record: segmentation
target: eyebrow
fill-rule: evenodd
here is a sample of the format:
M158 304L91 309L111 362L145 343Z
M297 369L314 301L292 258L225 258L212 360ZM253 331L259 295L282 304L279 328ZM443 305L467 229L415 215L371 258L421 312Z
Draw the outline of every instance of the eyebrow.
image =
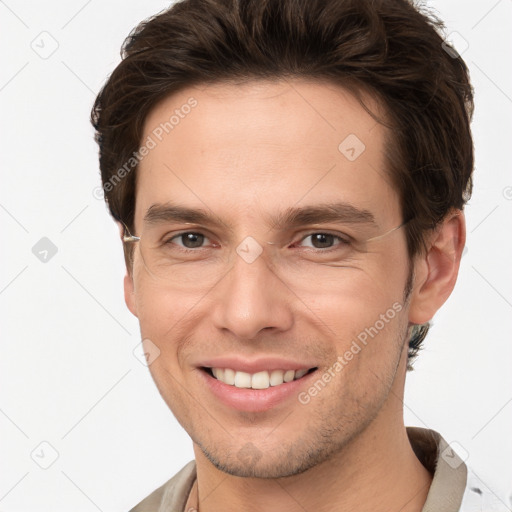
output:
M272 229L284 229L297 227L303 225L320 224L332 222L360 224L366 224L373 227L377 227L375 216L368 210L358 208L348 203L339 202L301 207L292 207L273 215L266 215L266 221ZM203 209L190 208L174 204L168 202L164 204L156 203L149 207L144 217L144 223L155 224L167 222L181 222L214 226L222 225L230 231L233 231L232 227L210 211Z
M275 216L269 218L269 224L275 229L293 228L301 225L320 224L332 222L333 223L340 222L344 223L365 224L376 227L377 225L374 214L368 210L358 208L348 203L340 202L309 206L289 208Z
M155 203L148 208L144 217L144 222L147 223L153 224L172 221L195 223L199 224L202 223L211 224L217 222L212 222L215 216L202 209L194 209L168 203L163 204L159 203Z

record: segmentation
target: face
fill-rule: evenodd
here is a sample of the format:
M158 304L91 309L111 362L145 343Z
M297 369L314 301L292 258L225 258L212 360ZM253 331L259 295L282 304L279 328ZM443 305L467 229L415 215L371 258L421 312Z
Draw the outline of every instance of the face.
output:
M370 425L393 413L388 405L392 391L403 386L404 351L409 305L403 300L409 269L404 229L396 229L403 221L396 193L388 180L384 156L385 132L347 91L332 85L297 80L292 82L255 81L241 85L216 85L187 89L160 102L146 119L143 141L153 139L152 147L139 165L136 199L135 232L142 240L134 246L133 272L125 280L127 304L140 321L142 339L150 340L149 351L158 354L149 369L164 400L202 453L219 469L238 476L280 477L299 473L337 454Z

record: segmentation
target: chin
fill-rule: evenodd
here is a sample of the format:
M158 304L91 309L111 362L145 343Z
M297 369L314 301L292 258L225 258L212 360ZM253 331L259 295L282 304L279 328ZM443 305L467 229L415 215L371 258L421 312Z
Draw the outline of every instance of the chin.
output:
M327 444L323 447L307 446L302 440L287 449L284 446L282 450L271 449L271 453L266 453L250 442L245 443L236 453L227 455L228 451L211 450L205 449L202 445L200 448L206 458L219 470L230 475L245 478L273 479L294 476L305 472L330 458L336 450L332 443Z

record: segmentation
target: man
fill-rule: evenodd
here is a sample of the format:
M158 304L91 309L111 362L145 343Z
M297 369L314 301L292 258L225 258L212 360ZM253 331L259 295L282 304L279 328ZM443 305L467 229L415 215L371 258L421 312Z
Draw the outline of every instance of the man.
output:
M126 258L125 298L130 311L138 317L150 370L161 395L192 440L196 459L132 510L137 511L290 511L382 510L454 512L481 498L482 490L468 484L468 468L437 432L403 426L403 400L406 373L428 330L428 322L453 291L465 240L464 205L470 195L474 153L469 125L474 101L465 63L439 36L440 22L419 12L406 0L353 1L337 0L185 0L139 26L126 41L122 60L98 96L91 115L100 148L100 164L106 201L121 229Z

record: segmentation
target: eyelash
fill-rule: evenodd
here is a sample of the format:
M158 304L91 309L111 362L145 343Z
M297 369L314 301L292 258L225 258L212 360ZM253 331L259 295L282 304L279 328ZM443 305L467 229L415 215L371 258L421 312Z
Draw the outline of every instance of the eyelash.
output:
M299 242L303 242L308 238L314 235L326 235L332 237L339 242L331 247L320 249L322 248L308 247L307 246L307 250L311 250L317 252L327 253L339 249L341 245L345 247L351 244L349 237L345 235L343 236L325 231L314 231L307 234L301 238Z
M299 243L303 242L309 237L320 234L331 236L339 242L335 246L321 249L321 248L308 247L305 249L317 252L327 253L335 250L341 246L348 246L352 243L350 239L347 235L343 236L325 231L312 231L302 237L299 241ZM183 235L190 234L203 236L208 241L209 237L200 232L188 231L184 231L173 236L164 242L164 244L171 244L176 239L180 239ZM201 247L192 249L177 244L173 244L178 246L180 251L187 253L193 252L197 252L201 249L205 249L205 247ZM218 243L213 245L218 247Z

